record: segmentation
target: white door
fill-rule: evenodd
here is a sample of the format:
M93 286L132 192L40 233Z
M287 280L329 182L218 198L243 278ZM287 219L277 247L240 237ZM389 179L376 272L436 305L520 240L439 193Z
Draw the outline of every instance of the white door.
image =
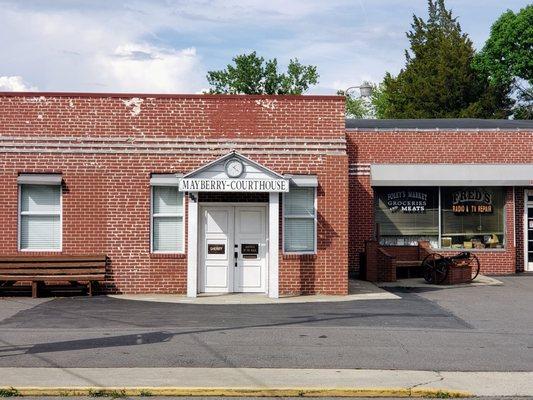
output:
M266 207L258 206L203 206L200 213L199 260L198 288L200 292L212 293L239 292L266 292L267 266Z
M201 207L200 246L199 292L231 292L233 288L232 276L233 254L234 207Z
M267 277L266 272L267 247L266 232L266 207L250 207L240 206L235 208L235 249L236 263L234 277L234 291L239 292L266 292L267 287L266 282Z
M526 271L533 271L533 191L528 191L526 194Z

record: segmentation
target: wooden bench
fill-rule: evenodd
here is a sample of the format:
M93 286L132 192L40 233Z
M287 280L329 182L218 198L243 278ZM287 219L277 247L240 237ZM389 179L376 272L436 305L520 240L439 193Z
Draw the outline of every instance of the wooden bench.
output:
M107 259L106 255L73 256L61 255L55 256L24 256L4 257L0 258L0 283L4 286L11 286L16 282L31 282L32 290L32 297L38 297L39 292L39 288L47 282L69 282L72 284L82 282L87 282L87 289L90 297L93 293L93 287L96 282L104 281Z
M396 260L395 262L397 270L400 269L407 270L407 278L411 278L411 269L414 268L420 268L422 264L422 260Z

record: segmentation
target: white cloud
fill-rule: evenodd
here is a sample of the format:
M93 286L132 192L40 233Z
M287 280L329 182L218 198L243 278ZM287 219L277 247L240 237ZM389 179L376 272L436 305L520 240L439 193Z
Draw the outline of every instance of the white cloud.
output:
M100 78L120 89L135 92L148 92L167 93L188 92L193 90L201 84L201 77L198 73L201 68L199 59L194 48L179 50L162 48L146 44L130 43L118 46L112 54L101 54L96 61L101 67L104 75Z
M195 48L189 46L182 48L151 44L146 41L157 24L144 16L122 10L89 10L42 8L19 8L20 3L12 4L2 4L3 9L0 15L0 37L10 37L9 41L0 42L0 50L4 56L0 60L0 74L8 72L28 78L37 84L41 90L56 91L145 92L194 92L204 84L205 69Z
M34 86L32 86L25 82L21 76L0 76L0 91L16 91L14 92L22 91L35 91L38 89Z

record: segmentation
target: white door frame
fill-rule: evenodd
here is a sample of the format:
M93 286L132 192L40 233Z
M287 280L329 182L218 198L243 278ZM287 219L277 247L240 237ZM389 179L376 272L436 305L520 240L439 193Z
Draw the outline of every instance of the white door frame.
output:
M269 297L274 298L279 298L279 193L270 193L268 203L254 202L244 202L240 203L224 202L203 202L199 205L198 198L198 192L189 192L187 204L187 224L188 222L187 255L188 259L187 266L187 296L193 298L198 296L198 270L199 248L198 244L199 238L199 222L200 215L199 208L202 206L263 206L267 208L266 212L268 221L267 238L267 255L266 259L267 277L267 292Z
M529 240L528 227L528 194L533 195L533 189L524 189L524 202L523 225L523 234L524 254L523 252L524 260L524 271L533 271L533 269L529 269L528 254L528 249L529 245L528 240Z

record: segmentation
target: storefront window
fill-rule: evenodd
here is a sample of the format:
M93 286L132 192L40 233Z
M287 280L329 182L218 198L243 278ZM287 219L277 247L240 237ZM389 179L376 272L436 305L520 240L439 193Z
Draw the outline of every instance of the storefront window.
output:
M388 187L375 189L376 197L376 223L379 224L380 240L383 245L415 245L421 240L428 240L436 247L438 243L439 228L438 215L438 188L424 187Z
M376 204L375 209L375 219L379 227L380 243L384 245L415 245L422 240L430 241L431 247L449 249L496 249L504 247L505 235L505 218L504 214L505 196L505 188L497 187L428 187L382 187L375 189ZM439 189L440 191L440 208L441 218L439 222Z
M482 187L484 188L473 187L459 188L458 187L442 188L441 194L442 208L442 222L441 247L446 248L468 249L503 248L505 227L504 220L505 191L501 188Z

